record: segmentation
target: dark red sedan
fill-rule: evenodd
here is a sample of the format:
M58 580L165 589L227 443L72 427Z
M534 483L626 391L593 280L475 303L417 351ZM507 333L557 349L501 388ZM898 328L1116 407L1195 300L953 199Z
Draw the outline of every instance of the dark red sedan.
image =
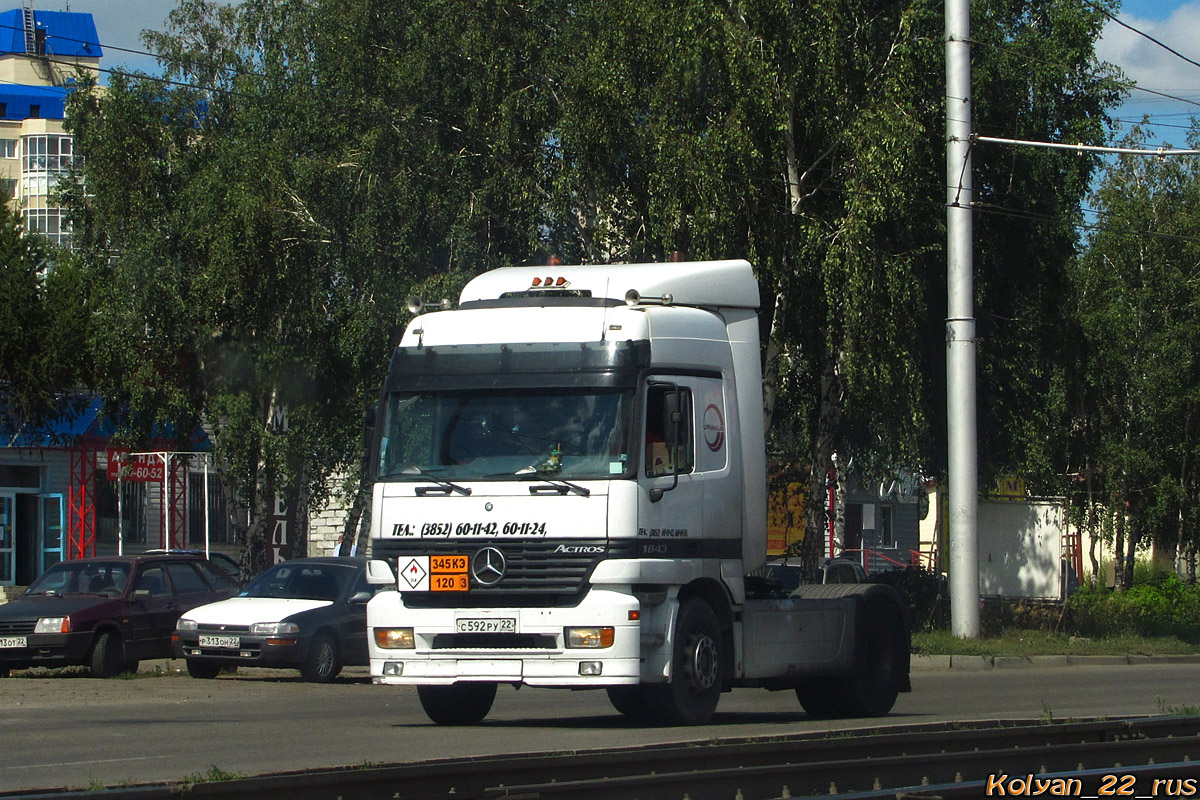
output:
M202 556L182 554L159 554L81 559L61 562L46 570L21 596L0 606L0 677L6 677L12 669L82 665L88 667L94 677L112 677L122 672L135 671L140 660L173 657L171 638L179 615L192 608L234 595L238 588L228 575Z

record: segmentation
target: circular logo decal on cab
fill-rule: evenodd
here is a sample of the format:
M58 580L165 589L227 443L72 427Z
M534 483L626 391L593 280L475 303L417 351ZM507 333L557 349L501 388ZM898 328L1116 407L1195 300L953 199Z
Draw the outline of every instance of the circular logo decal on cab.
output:
M703 434L708 448L714 452L720 451L724 445L725 437L725 427L722 412L715 404L709 404L705 411L703 418Z

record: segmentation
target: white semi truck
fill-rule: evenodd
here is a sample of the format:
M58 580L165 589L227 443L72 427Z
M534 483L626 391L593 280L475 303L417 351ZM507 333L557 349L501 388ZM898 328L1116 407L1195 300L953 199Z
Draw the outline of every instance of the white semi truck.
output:
M767 493L757 283L748 261L502 268L480 275L466 286L456 307L418 314L394 351L376 417L369 580L399 589L376 594L367 606L371 677L376 684L415 685L427 716L441 724L473 724L487 716L499 684L605 690L620 713L664 724L703 724L712 716L721 693L739 686L794 690L806 711L817 716L874 716L889 713L899 691L910 691L908 613L896 591L877 584L805 585L786 597L772 582L753 576L767 558Z

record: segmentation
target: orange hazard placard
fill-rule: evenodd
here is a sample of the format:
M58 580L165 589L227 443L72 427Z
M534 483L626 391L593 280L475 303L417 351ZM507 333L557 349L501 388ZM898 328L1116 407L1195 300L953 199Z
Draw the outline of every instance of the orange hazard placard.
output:
M464 555L435 555L430 557L430 571L432 574L445 573L461 573L465 575L468 569L468 558Z
M431 574L430 579L430 591L459 591L463 592L468 591L469 585L468 577L466 573L455 573L451 574Z

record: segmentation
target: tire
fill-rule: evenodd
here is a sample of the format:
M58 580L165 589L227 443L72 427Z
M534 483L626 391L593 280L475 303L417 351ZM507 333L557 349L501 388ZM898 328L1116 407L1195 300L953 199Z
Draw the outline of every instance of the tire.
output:
M902 654L898 644L902 634L901 626L894 609L886 603L871 603L866 608L866 617L863 621L856 642L857 647L855 669L845 680L846 709L849 716L868 717L885 716L892 710L899 692Z
M655 720L664 725L700 725L708 722L715 710L721 694L724 670L722 637L715 611L705 602L697 598L689 598L683 602L677 618L671 676L667 684L644 686L649 707Z
M121 668L121 672L124 674L137 674L140 664L139 660L131 660L124 663Z
M209 680L216 678L221 671L222 667L218 664L202 662L186 659L186 666L188 674L193 678Z
M846 681L844 677L811 678L795 689L798 700L807 714L814 719L831 719L844 715L846 706Z
M423 685L417 687L418 696L424 711L431 720L440 725L471 725L482 721L491 709L496 695L497 683L458 682L450 685Z
M301 673L305 680L312 682L326 683L335 679L342 669L342 663L337 642L329 633L321 633L316 636L310 646L301 667Z
M633 721L641 723L652 721L652 714L648 702L646 692L646 687L639 685L624 685L607 687L608 698L616 711Z
M896 700L900 688L903 629L895 609L886 602L872 602L866 606L860 617L855 642L855 665L850 675L811 679L795 690L803 709L813 718L824 719L843 717L874 717L888 715Z
M90 656L90 672L92 677L101 678L113 678L122 672L124 662L122 644L118 636L110 631L100 632L95 641Z

